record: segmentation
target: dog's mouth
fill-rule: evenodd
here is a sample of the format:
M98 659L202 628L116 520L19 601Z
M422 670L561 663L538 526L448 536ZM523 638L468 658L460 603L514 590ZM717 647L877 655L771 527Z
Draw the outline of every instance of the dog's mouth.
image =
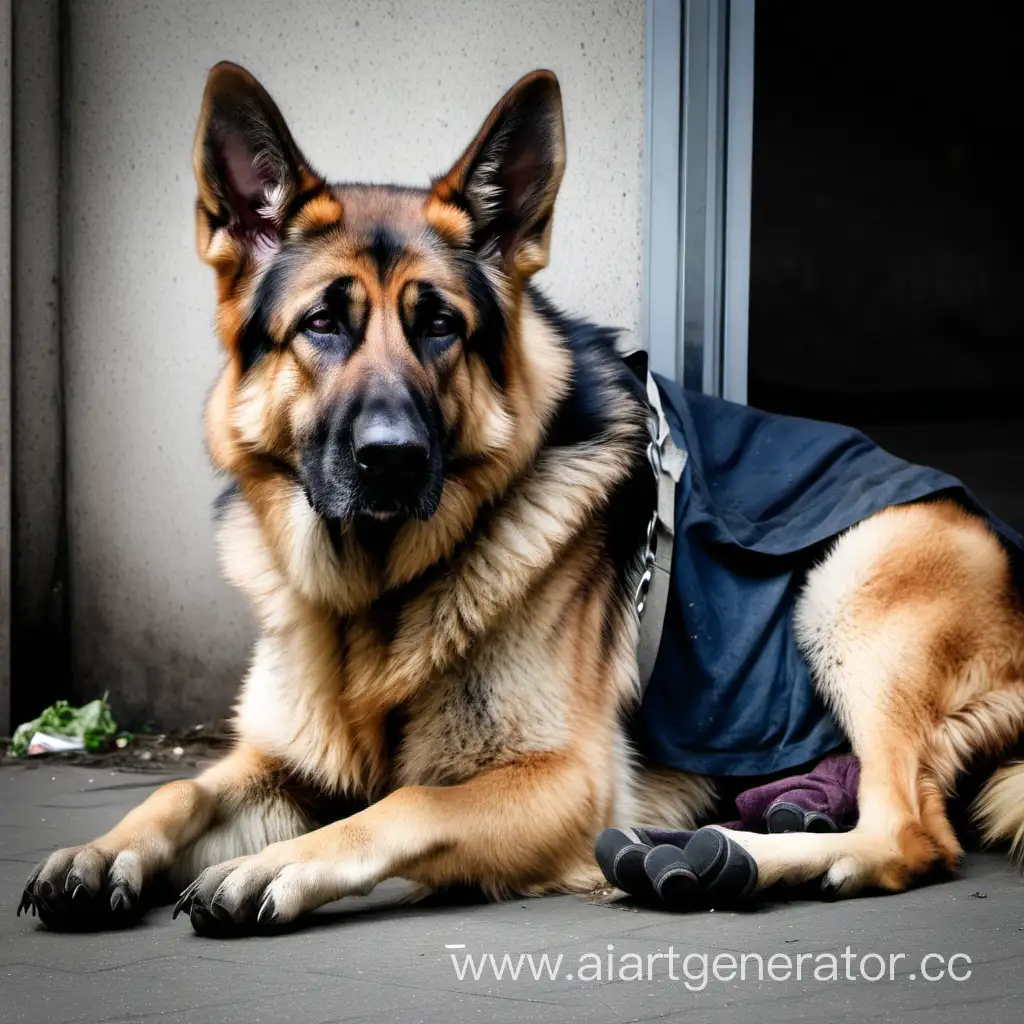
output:
M443 478L440 467L427 460L413 468L381 471L356 460L354 507L354 515L382 519L409 518L428 519L437 511L443 485Z
M439 487L435 494L433 489L423 489L413 501L404 500L397 498L376 498L355 507L353 518L367 518L383 522L404 519L428 520L436 513L440 502L441 488Z
M392 508L373 508L357 513L378 521L385 522L401 517L408 512L399 507Z
M320 466L306 464L302 475L305 495L310 506L320 518L340 524L358 521L397 522L404 520L428 520L437 512L443 492L444 478L441 466L417 480L401 477L389 481L377 480L370 482L354 466L341 473L324 472L321 459Z

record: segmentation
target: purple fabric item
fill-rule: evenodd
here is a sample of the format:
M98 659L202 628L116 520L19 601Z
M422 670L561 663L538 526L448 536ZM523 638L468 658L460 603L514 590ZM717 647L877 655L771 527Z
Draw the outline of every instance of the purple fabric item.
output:
M857 793L860 771L858 759L852 754L828 755L806 774L784 778L741 792L735 801L742 820L723 823L724 828L762 833L767 831L766 816L771 807L779 800L795 805L805 812L815 812L826 815L841 829L852 826L857 819ZM669 844L684 848L694 833L643 826L641 830L651 845Z
M826 815L840 828L852 825L857 817L857 791L859 779L859 761L852 753L826 756L808 774L781 779L740 793L735 800L741 818L739 822L728 823L727 827L755 831L764 831L766 815L775 801L783 801L795 805L806 812L816 812Z

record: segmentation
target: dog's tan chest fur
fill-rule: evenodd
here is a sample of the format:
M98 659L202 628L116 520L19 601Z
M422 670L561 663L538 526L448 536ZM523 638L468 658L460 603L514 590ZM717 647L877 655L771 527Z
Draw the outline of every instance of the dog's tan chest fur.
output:
M525 754L563 748L568 735L570 711L568 693L572 681L558 676L557 639L547 630L528 629L529 609L524 609L453 671L426 683L407 707L402 743L396 753L396 779L399 784L448 784L463 780L482 770L511 762Z
M542 580L445 669L432 668L422 649L458 631L441 618L422 634L420 647L411 649L367 624L375 621L374 609L360 616L343 616L312 603L296 591L266 542L265 532L248 506L239 499L223 513L221 537L225 571L250 597L265 626L237 705L237 724L241 737L327 790L376 796L402 784L450 784L531 753L564 748L575 723L573 701L578 699L580 654L565 647L579 633L565 626L589 614L577 596L585 570L588 550L569 553L557 571ZM587 673L589 684L607 700L619 699L632 683L593 665ZM388 717L401 724L398 742L388 734ZM598 647L594 624L583 660ZM451 593L451 580L443 579L430 585ZM629 672L627 661L617 670Z

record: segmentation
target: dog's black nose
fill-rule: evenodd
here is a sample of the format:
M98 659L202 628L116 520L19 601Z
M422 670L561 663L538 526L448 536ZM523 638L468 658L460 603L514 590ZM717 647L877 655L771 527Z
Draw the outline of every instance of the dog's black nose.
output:
M361 474L369 480L384 482L391 480L413 482L424 474L429 458L429 447L425 432L412 417L393 417L378 413L357 416L352 433L353 452Z

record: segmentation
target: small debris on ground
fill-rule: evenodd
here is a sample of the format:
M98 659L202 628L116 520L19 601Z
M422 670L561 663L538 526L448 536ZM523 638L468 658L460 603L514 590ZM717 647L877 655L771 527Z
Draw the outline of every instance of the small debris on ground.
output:
M29 756L52 752L62 752L85 749L84 739L80 737L61 736L48 734L41 731L35 731L28 741L27 749L25 753Z
M104 744L91 750L84 743L82 748L27 754L27 743L21 755L13 753L14 739L9 743L0 736L0 764L17 764L27 767L66 765L84 765L100 768L145 771L164 771L203 766L219 758L232 742L232 735L227 721L196 723L184 729L160 732L149 722L137 732L117 731L116 725ZM72 712L83 710L70 708Z

